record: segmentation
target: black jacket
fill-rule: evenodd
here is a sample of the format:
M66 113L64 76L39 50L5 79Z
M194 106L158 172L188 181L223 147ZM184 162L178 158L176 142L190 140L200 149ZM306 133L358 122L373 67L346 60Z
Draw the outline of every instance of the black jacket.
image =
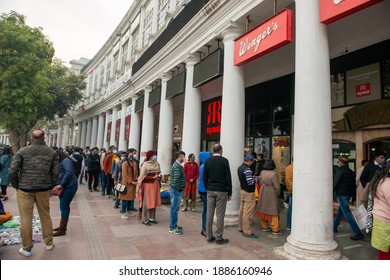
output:
M333 189L336 193L336 195L343 196L350 196L354 197L356 194L356 188L355 173L347 166L349 165L342 165L342 166L338 168L334 176L333 181Z
M99 155L95 155L91 154L88 157L87 162L88 170L89 172L93 172L100 171L100 160Z
M370 163L364 167L362 174L360 178L360 181L363 187L364 189L366 185L366 184L370 182L375 175L377 171L378 171L382 168L378 165L375 165L374 162L372 162Z
M232 195L232 182L230 168L229 163L227 159L221 156L211 156L206 162L204 166L203 177L204 184L207 191L227 192L229 197Z
M85 159L79 154L74 153L70 156L77 161L75 163L74 165L75 173L77 172L80 173L82 168L82 161Z

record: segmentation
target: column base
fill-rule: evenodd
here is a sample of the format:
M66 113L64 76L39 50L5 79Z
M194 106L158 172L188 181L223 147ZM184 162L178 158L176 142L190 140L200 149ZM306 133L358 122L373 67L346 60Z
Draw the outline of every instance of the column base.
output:
M225 216L224 223L225 227L233 226L237 226L238 224L239 216L239 212L235 212L231 213L226 213Z
M287 241L283 246L274 248L274 252L277 254L288 259L297 260L337 260L342 259L341 252L337 249L338 245L334 240L330 243L326 245L320 244L311 244L298 241L294 240L291 236L288 236Z

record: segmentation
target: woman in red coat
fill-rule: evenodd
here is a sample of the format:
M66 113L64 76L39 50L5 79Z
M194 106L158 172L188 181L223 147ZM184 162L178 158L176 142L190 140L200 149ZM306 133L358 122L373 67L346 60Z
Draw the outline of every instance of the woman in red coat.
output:
M186 178L186 184L183 202L185 202L183 206L182 211L187 211L188 205L188 200L191 199L191 211L195 212L196 201L197 181L197 180L199 176L199 169L198 165L195 161L195 156L194 154L190 154L188 160L184 165L184 170Z

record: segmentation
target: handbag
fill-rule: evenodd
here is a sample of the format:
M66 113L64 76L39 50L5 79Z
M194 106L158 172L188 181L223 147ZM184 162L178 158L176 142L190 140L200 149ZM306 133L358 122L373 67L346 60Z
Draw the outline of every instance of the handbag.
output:
M359 227L360 230L366 229L367 227L367 211L363 204L362 204L354 210L352 212L353 217L355 218L356 222Z
M61 197L63 195L64 189L63 187L54 187L54 188L50 190L50 195L53 196L57 196Z
M117 183L116 188L117 191L122 194L126 194L127 190L127 186L123 184L119 183Z

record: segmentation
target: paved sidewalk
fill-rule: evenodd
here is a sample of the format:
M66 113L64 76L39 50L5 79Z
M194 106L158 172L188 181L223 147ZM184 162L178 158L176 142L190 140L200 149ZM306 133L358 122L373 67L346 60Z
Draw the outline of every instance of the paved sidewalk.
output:
M230 240L229 244L221 245L207 243L206 238L200 235L201 223L201 204L197 208L197 212L179 212L179 225L184 228L184 234L179 236L168 233L169 215L169 205L164 205L157 210L157 220L160 224L147 227L134 217L127 220L120 219L119 209L113 209L114 201L105 197L101 196L100 192L89 193L86 185L80 185L75 198L71 205L71 215L66 236L56 237L54 251L46 252L43 243L35 244L30 259L40 260L73 259L105 260L110 259L185 259L283 259L272 252L274 247L283 245L286 241L287 235L275 236L269 233L261 232L259 219L254 219L253 228L255 233L259 234L259 239L251 239L243 237L238 231L236 227L229 227L225 229L224 237ZM349 239L351 232L348 225L343 222L335 238L338 243L343 255L350 259L376 259L376 251L369 244L369 238L363 241L356 242ZM0 247L0 260L27 259L18 254L19 245ZM51 197L51 211L54 227L58 225L60 218L59 202L57 197ZM10 199L4 203L6 210L12 212L15 216L19 215L13 189L9 188ZM282 229L285 228L285 215L287 209L283 208L281 217Z

